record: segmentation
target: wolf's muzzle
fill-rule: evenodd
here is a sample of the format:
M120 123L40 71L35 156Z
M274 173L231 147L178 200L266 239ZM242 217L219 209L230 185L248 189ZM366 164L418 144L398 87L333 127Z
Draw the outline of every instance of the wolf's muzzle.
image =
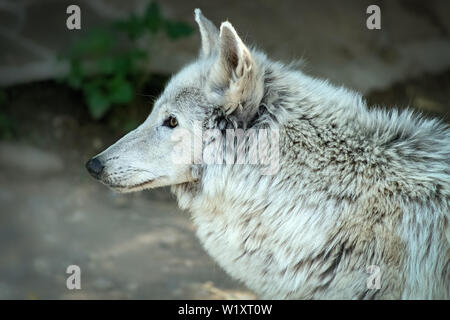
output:
M88 161L87 162L85 166L88 171L94 178L99 179L100 176L104 168L104 166L101 161L97 158L93 158Z

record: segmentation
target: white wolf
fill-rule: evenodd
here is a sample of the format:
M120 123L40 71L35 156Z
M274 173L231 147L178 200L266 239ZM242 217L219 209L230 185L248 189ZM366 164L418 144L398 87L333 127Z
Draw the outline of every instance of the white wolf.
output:
M122 193L169 185L177 197L180 207L191 212L198 236L206 250L231 276L242 281L262 298L301 299L450 299L450 129L439 120L428 120L406 111L369 110L360 94L310 77L291 66L271 61L264 54L245 45L229 22L223 22L219 30L196 8L195 17L200 29L202 44L199 58L175 75L155 103L152 113L143 124L87 163L89 172L106 185ZM190 132L195 136L195 123L200 123L203 129L216 129L224 135L227 129L273 129L279 132L279 170L273 174L262 174L258 164L201 164L194 154L190 162L174 163L172 154L183 139L174 139L175 133Z

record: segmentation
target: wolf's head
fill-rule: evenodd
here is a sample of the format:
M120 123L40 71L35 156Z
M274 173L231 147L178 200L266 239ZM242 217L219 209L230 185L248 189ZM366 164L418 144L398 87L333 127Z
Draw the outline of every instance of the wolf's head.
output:
M182 138L190 134L195 135L194 130L197 123L203 128L217 128L222 129L220 123L233 123L243 127L252 120L256 113L263 95L263 71L257 61L257 53L248 49L229 22L223 22L219 31L214 24L203 16L200 10L195 9L195 19L199 26L202 42L199 57L195 62L185 67L171 79L161 96L157 100L149 117L136 129L126 135L107 149L87 162L86 166L91 175L110 187L121 192L130 192L144 189L189 182L197 178L194 169L195 156L190 157L189 161L174 161L174 152L178 149L186 149L186 140Z

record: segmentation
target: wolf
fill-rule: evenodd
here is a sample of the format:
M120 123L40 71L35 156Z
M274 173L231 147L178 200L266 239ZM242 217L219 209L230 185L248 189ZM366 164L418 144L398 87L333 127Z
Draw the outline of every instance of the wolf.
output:
M244 43L230 22L223 22L219 29L196 8L195 17L201 36L201 48L198 58L172 77L145 122L104 151L87 162L86 167L95 178L118 192L130 192L170 185L180 207L190 211L197 235L205 249L230 276L243 282L261 298L270 299L450 299L450 128L440 120L427 118L408 110L369 108L361 95L353 91L307 75L295 65L272 61L262 52ZM271 174L261 173L261 164L204 163L194 154L190 161L174 161L173 154L187 133L197 136L194 129L199 127L203 130L216 130L215 138L202 140L202 146L220 140L228 130L276 130L279 168ZM242 139L236 143L242 152L247 150Z

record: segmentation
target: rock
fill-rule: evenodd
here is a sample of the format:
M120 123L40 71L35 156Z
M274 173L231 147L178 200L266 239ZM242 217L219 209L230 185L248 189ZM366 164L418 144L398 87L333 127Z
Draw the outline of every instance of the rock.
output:
M367 2L358 0L339 2L329 0L309 1L284 0L282 4L276 1L223 2L200 1L194 6L191 2L179 0L159 1L164 16L171 19L184 21L196 28L192 12L196 6L201 8L206 16L218 25L228 18L242 35L250 35L247 41L251 44L255 43L268 53L270 57L288 62L293 59L303 57L308 61L308 71L313 75L327 78L332 81L365 92L388 85L425 72L433 72L450 67L450 45L448 39L450 23L446 16L450 1L387 1L382 8L381 31L368 30L365 25ZM69 0L42 0L38 1L10 1L0 8L0 28L8 31L0 35L0 86L53 78L67 72L68 64L57 63L57 55L65 50L80 36L80 32L67 30L65 23L67 6L73 3ZM157 50L143 41L142 46L152 54L148 67L151 72L171 74L198 56L200 38L197 30L192 36L174 41L160 34L152 41L157 44ZM90 1L80 1L82 31L109 24L132 14L141 14L149 2L144 0L132 0Z
M41 275L48 275L50 272L50 266L47 260L46 260L42 258L36 258L33 262L33 266L35 271Z
M14 299L16 294L16 288L15 288L10 285L6 283L0 282L0 298L1 300Z
M108 290L112 288L113 288L113 283L109 280L105 278L97 278L93 283L93 287L99 290Z

